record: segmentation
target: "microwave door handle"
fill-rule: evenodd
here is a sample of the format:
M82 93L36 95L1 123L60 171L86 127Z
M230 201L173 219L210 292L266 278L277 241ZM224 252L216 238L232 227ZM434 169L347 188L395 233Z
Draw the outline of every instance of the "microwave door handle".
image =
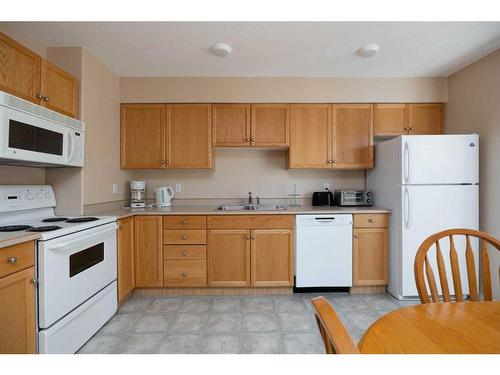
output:
M69 161L73 158L74 150L73 144L74 140L74 138L70 131L69 133L68 131L68 156L67 161Z
M62 242L54 245L51 245L49 248L50 251L56 251L56 252L60 249L66 248L68 245L72 245L100 236L105 233L110 232L115 232L118 226L114 225L98 232L94 233L91 234L79 239Z

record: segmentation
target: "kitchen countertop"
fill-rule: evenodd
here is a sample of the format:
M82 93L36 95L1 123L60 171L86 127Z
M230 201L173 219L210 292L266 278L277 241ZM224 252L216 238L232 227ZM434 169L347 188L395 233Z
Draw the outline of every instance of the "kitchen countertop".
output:
M35 240L40 237L39 233L23 231L19 231L15 232L0 232L0 248L2 248L29 241Z
M85 215L104 215L115 216L120 219L136 215L287 215L310 214L344 214L383 213L389 213L389 210L375 207L347 207L313 206L303 206L296 208L287 208L284 210L245 210L229 211L217 210L217 206L174 206L166 208L161 208L151 207L139 209L121 208L109 208L100 210L95 206L90 209L85 209Z

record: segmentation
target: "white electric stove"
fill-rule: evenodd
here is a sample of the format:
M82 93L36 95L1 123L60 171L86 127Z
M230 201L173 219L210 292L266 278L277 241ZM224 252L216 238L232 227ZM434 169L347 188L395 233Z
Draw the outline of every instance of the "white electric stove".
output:
M115 314L117 307L117 290L116 285L117 271L116 218L112 216L104 216L90 217L74 216L63 217L55 215L56 200L52 187L48 185L23 186L3 185L0 189L0 232L36 232L40 234L40 239L36 241L35 272L38 283L37 293L38 349L39 353L74 353L91 337Z

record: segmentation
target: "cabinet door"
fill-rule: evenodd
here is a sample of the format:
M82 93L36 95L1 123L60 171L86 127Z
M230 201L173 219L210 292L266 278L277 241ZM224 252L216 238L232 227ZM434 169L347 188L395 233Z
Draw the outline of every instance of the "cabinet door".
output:
M37 104L40 104L41 90L41 72L42 58L28 49L13 40L4 34L0 32L0 90L7 92Z
M373 124L372 122L373 108L372 104L348 104L346 105L333 105L332 137L333 161L332 166L336 168L373 168Z
M121 169L133 169L164 168L166 164L165 149L165 105L159 104L122 104L121 109Z
M395 136L408 134L408 104L376 104L374 107L374 136Z
M212 142L214 146L228 146L233 147L246 146L250 146L250 105L246 104L212 104Z
M442 133L442 129L444 110L444 104L409 104L409 134L421 134L425 135L440 134Z
M133 217L118 220L119 227L117 233L118 257L118 301L121 302L131 294L135 287L134 266L134 234Z
M209 230L207 251L208 255L208 286L224 286L241 287L250 286L250 230L242 229L235 230L229 229L217 230Z
M43 61L42 82L42 90L44 97L42 100L42 105L49 109L56 111L68 116L75 118L77 117L78 80L68 73L47 61Z
M212 168L211 133L210 104L179 104L177 105L167 105L168 116L167 135L168 142L167 151L167 168Z
M331 105L323 104L291 104L291 111L290 126L291 132L289 158L289 168L329 168L330 166L332 141L331 143Z
M0 279L0 354L29 353L35 353L36 349L35 342L36 327L35 326L35 288L33 283L34 275L34 267L31 267Z
M294 251L293 244L293 230L287 229L260 229L251 231L251 285L256 287L261 286L265 287L278 286L293 286L293 272L294 266L293 255Z
M285 147L289 145L289 104L253 104L251 107L252 116L251 117L251 146L272 147Z
M134 216L134 232L135 280L136 287L159 287L163 286L163 268L162 245L162 223L161 216Z
M388 232L388 228L355 228L353 231L353 286L387 285L387 260L388 244L387 240Z

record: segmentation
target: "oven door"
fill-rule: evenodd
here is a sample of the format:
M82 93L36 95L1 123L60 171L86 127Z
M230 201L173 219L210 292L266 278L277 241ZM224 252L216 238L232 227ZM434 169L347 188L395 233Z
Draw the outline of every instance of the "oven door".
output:
M43 329L50 326L114 281L117 277L117 266L116 223L115 222L46 241L39 241L37 249L38 259L39 296L39 327Z
M73 165L75 152L81 153L80 140L79 138L83 138L82 133L59 123L30 114L6 107L0 106L0 159L15 161L20 164L23 162L31 164L35 163L45 165Z

